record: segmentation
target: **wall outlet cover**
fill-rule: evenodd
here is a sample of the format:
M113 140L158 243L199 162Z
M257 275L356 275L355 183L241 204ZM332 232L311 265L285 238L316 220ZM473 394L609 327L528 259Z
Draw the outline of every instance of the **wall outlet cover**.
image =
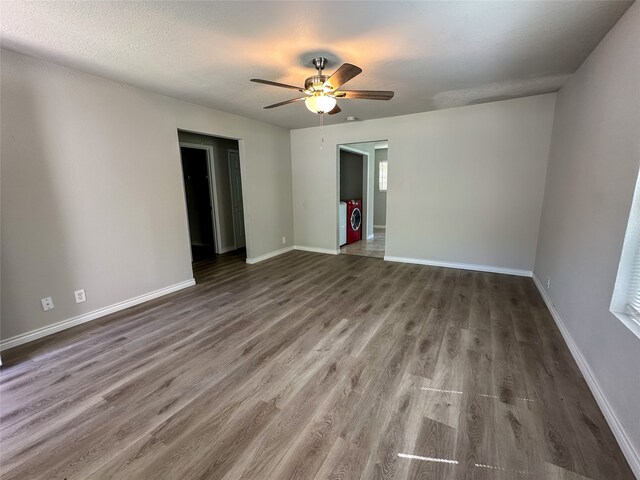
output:
M46 311L50 310L54 308L54 304L52 298L52 297L41 298L41 302L43 310Z

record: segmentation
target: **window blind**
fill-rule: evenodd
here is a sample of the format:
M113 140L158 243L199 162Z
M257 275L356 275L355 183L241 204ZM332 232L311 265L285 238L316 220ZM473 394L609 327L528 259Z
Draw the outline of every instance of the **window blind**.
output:
M387 170L388 162L386 161L380 161L379 164L379 191L386 191L387 189Z
M640 177L636 181L636 186L632 202L621 254L616 282L611 302L610 311L615 315L640 338Z
M629 289L627 301L627 305L630 313L636 317L636 320L640 320L640 224L640 217L639 212L632 212L632 214L638 214L631 219L635 223L630 230L630 240L634 248L633 259L629 275Z

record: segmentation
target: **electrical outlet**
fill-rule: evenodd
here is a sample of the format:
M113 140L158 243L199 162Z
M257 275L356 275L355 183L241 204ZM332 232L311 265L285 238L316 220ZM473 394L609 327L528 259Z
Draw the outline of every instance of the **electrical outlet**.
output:
M86 294L84 289L82 289L74 292L76 303L81 303L86 301Z
M550 287L550 277L547 277L546 284L546 289L549 289Z
M286 237L282 237L282 244L286 244Z
M41 302L43 310L46 311L50 310L54 308L54 304L52 298L52 297L41 298Z

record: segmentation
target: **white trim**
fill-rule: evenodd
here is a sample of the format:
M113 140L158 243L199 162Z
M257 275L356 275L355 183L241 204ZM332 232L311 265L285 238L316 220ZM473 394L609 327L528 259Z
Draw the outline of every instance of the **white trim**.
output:
M256 257L248 258L245 260L247 264L255 264L266 260L293 250L294 247L290 246Z
M305 251L324 254L336 255L340 253L339 249L333 250L335 249L329 249L313 247L299 246L295 245L297 246L292 247L296 250Z
M237 247L237 236L235 215L234 208L234 190L232 177L231 172L232 171L231 164L229 160L230 152L235 152L238 156L238 163L239 161L239 154L238 150L234 149L227 149L227 169L229 177L229 183L231 202L231 207L232 225L234 240L234 249L238 248Z
M253 252L252 231L252 225L249 220L252 218L251 213L252 212L251 205L251 197L247 193L247 182L243 181L242 179L247 179L248 177L246 170L246 155L245 140L241 139L237 139L241 174L241 184L243 203L243 218L246 254L249 258Z
M94 320L125 309L148 301L174 292L195 285L195 281L192 277L191 279L166 287L102 308L65 320L7 339L0 342L0 351L8 349L52 334L86 322Z
M622 312L611 311L612 314L617 318L639 338L640 338L640 321L636 317L636 316L628 313Z
M458 269L512 275L527 277L531 277L533 271L483 265L448 262L438 261L426 259L422 259L390 256L384 255L384 261L416 264Z
M275 257L293 250L305 251L324 254L328 254L335 255L339 254L339 250L334 250L321 248L300 246L294 246L290 247L287 247L256 257L246 259L246 264L255 264L271 258Z
M640 452L636 450L632 441L624 426L617 417L611 405L604 394L598 382L596 377L582 353L570 334L566 326L559 313L556 309L542 284L534 273L532 278L556 324L561 332L563 338L596 400L623 453L635 475L640 479Z
M374 228L385 229L386 229L386 225L373 225Z
M336 164L337 178L336 190L338 200L337 231L337 244L339 248L339 217L340 191L340 151L345 151L363 156L363 190L361 212L364 228L362 228L364 235L368 235L369 213L373 218L374 198L369 198L369 183L372 182L372 186L375 194L375 174L369 169L371 157L370 152L358 149L345 144L338 144L337 160ZM357 142L360 143L375 143L373 142Z
M366 239L369 240L374 238L374 234L373 233L370 235L368 235Z
M227 253L238 249L234 246L236 245L230 245L232 246L225 247L220 249L218 253L221 254Z

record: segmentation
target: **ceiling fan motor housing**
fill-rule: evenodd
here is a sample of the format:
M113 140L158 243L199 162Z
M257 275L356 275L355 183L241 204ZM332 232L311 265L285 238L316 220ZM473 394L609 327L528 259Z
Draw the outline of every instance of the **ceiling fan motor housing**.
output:
M329 77L326 75L313 75L315 76L308 77L305 81L304 89L311 93L316 92L329 91L325 85L325 83Z

